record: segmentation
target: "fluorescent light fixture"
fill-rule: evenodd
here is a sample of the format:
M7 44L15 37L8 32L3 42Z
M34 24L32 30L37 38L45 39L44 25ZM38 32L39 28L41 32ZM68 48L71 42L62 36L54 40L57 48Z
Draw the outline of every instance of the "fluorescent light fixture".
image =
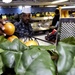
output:
M22 6L18 6L19 9L22 9Z
M48 7L56 7L56 5L47 5L49 6L45 6Z
M63 9L75 9L75 6L62 6L64 7L60 7Z
M11 0L2 0L2 2L7 3L9 3L13 1Z
M51 2L51 4L54 4L64 2L69 0L59 0Z
M31 13L31 6L25 6L22 8L22 12L25 13Z
M25 8L31 8L31 6L25 6Z

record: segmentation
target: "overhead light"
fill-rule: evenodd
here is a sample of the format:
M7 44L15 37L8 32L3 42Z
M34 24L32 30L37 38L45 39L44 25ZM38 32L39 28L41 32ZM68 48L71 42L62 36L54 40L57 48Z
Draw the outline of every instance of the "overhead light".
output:
M22 9L22 6L18 6L19 9Z
M56 7L56 5L48 5L45 7Z
M25 6L25 8L31 8L31 6Z
M64 7L60 7L63 9L75 9L75 6L62 6Z
M22 7L22 12L25 13L31 13L31 6L26 6Z
M9 3L13 1L11 0L2 0L2 2L7 3Z
M51 4L54 4L64 2L69 0L59 0L51 2Z

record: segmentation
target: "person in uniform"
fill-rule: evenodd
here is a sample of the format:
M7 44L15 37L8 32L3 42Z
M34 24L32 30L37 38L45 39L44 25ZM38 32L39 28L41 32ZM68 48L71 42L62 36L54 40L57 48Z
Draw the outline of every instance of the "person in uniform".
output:
M20 38L24 38L27 34L28 35L32 36L33 32L32 25L31 27L30 20L30 15L31 9L29 8L24 8L22 11L21 17L19 22L15 23L14 24L16 28L16 30L14 34L15 35Z

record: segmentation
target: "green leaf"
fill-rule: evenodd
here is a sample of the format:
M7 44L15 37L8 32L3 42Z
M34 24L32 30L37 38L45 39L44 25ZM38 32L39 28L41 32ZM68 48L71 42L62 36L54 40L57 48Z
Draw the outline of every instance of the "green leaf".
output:
M35 47L32 48L28 47L24 44L22 43L17 39L15 39L12 43L7 40L5 40L1 42L0 43L0 49L4 50L3 51L2 53L1 51L1 56L3 64L3 68L6 69L7 68L12 69L13 67L16 74L17 75L56 75L56 67L53 61L52 60L50 55L46 50L47 50L51 49L48 47L44 47L45 48L42 47L37 48L39 47L37 47L33 48ZM8 73L11 75L13 74ZM4 38L3 39L5 38L1 37L0 38ZM46 49L45 51L44 48ZM4 70L3 71L4 73Z
M2 70L3 64L2 59L0 54L0 75L4 72Z
M4 52L4 50L2 49L0 49L0 53Z
M1 54L2 60L4 65L10 68L12 68L15 60L15 55L14 57L15 53L15 52L10 51L6 51Z
M0 43L6 41L6 37L5 39L4 36L0 36Z
M43 46L39 46L41 45L37 46L31 46L29 47L33 49L34 48L38 48L40 50L51 50L49 51L54 50L56 50L56 46L55 45Z
M73 64L71 68L67 74L68 75L75 75L75 58L74 56L73 63Z
M32 49L34 50L30 50L24 51L22 55L20 56L19 57L17 61L16 62L17 64L15 65L19 65L18 66L15 71L16 72L17 71L16 75L17 74L24 75L56 75L56 71L55 66L49 54L47 53L49 52L37 50ZM23 73L20 69L23 69L24 71ZM18 67L19 67L19 71L18 72ZM20 70L22 72L19 73ZM21 60L21 61L20 62L20 60ZM24 67L23 68L23 66L24 66Z
M15 54L15 68L14 66L16 74L23 75L25 73L25 69L22 62L24 61L21 60L22 56L22 52L19 52Z
M22 51L28 49L28 47L24 44L21 42L19 41L21 40L16 39L12 42L10 42L7 40L5 41L0 43L0 48L2 48L3 50L7 50L10 51L8 50L13 51Z
M60 41L68 44L70 44L75 45L75 38L73 37L70 37L66 38Z
M73 65L73 61L75 54L75 45L67 44L68 43L59 42L58 45L57 49L59 53L59 58L57 64L58 75L68 75L68 73L71 69ZM70 75L72 75L71 73ZM75 63L75 62L74 61L74 63ZM74 74L73 73L73 75L74 75Z

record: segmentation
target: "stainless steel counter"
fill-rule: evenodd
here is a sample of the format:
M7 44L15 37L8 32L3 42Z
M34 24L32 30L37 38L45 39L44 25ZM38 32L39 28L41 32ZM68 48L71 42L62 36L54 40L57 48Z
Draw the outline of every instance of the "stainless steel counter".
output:
M48 30L52 22L53 21L48 21L46 22L35 22L31 23L33 30L34 31L41 31Z

